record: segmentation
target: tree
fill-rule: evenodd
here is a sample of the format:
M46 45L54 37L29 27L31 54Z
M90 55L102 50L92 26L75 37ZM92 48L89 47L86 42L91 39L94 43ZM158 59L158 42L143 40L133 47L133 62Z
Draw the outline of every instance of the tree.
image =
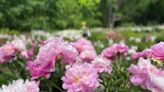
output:
M100 5L100 10L102 13L103 14L102 19L105 27L113 27L116 21L120 19L121 13L120 15L120 10L122 6L122 2L123 4L122 0L101 0Z

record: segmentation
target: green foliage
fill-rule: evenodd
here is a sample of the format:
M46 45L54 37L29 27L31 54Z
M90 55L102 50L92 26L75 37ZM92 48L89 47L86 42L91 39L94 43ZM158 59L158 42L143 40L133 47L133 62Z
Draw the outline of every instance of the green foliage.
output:
M148 6L151 2L151 0L126 0L122 3L124 3L124 7L122 9L122 13L125 14L128 19L132 19L138 17L144 12L147 10Z
M103 26L107 27L115 25L115 26L124 25L124 23L129 24L131 23L136 24L151 24L162 23L164 20L164 11L163 13L164 7L164 1L162 0L0 0L0 28L6 28L20 30L20 31L36 29L51 30L55 29L76 28L81 28L81 22L84 21L87 23L87 26L92 27Z
M3 28L1 29L0 30L0 34L4 34L13 35L19 35L20 33L18 31L14 30L10 30L7 28Z
M1 0L0 3L0 27L2 28L6 28L22 30L41 29L47 30L48 29L55 29L74 28L79 28L81 27L81 23L82 21L86 21L89 22L89 25L94 26L101 25L101 23L99 19L95 19L100 15L100 12L96 11L97 8L96 7L98 4L98 0L95 1L97 2L93 1L95 0L87 1L87 3L83 2L83 0L38 0L15 0L17 1L9 0Z
M57 8L58 12L56 15L56 18L54 18L56 21L56 26L60 28L64 28L75 27L79 27L80 25L80 21L82 21L82 13L79 12L80 10L79 4L78 4L77 0L58 0L57 4Z

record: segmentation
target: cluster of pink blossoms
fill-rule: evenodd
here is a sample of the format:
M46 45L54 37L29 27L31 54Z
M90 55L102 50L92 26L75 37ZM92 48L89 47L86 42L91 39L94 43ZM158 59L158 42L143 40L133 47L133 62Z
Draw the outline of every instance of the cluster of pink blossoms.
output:
M72 45L59 38L52 38L48 39L48 40L44 42L44 44L40 47L39 52L35 60L33 61L28 61L27 63L27 67L30 72L30 73L32 77L32 79L35 79L40 77L44 77L48 78L50 77L50 73L54 71L55 69L54 70L55 61L60 58L62 59L62 63L69 64L73 64L71 63L75 62L76 58L78 55L78 54L75 48L72 47Z
M127 46L124 44L115 44L103 50L101 54L102 56L102 57L106 58L110 60L113 60L117 57L115 56L120 56L118 55L122 56L129 50L128 46Z
M60 59L62 64L67 64L65 74L62 78L63 82L63 88L67 90L69 92L93 92L99 85L99 78L98 80L99 75L98 73L106 72L110 73L111 71L110 60L100 57L97 57L95 50L93 46L90 41L86 40L87 39L82 38L75 42L71 43L66 42L62 39L58 38L51 38L46 41L44 41L39 50L39 52L35 60L33 61L28 61L27 63L27 67L30 72L32 79L35 79L40 77L44 77L48 78L50 77L50 73L54 71L55 70L54 67L56 60Z
M0 63L6 63L10 61L10 60L14 58L17 52L17 51L16 47L12 44L6 44L1 47L0 48Z
M99 74L104 72L111 73L112 69L110 64L112 63L110 61L105 59L106 58L98 57L96 58L92 61L90 62L92 63L82 62L77 62L71 65L66 66L66 69L65 74L62 78L63 82L63 88L67 90L69 92L94 92L97 88L99 85Z
M26 46L24 42L20 39L16 39L11 42L4 45L0 47L0 63L7 63L11 61L13 58L14 60L14 58L18 52L20 52L24 50L25 48L26 50Z
M48 40L44 41L40 45L39 51L35 59L33 60L30 58L32 57L34 53L33 52L36 46L36 45L33 44L31 49L27 51L26 46L21 40L17 40L13 41L9 44L3 45L0 49L0 57L1 63L7 62L11 59L12 59L14 55L18 52L22 52L20 53L27 61L27 68L29 71L32 79L34 79L42 77L49 78L51 74L51 72L55 72L55 63L59 61L62 61L59 63L63 64L67 64L66 69L64 76L62 77L63 83L63 88L67 90L69 92L92 92L96 90L99 85L99 74L104 73L111 73L112 69L111 65L112 61L117 57L115 56L122 56L128 51L128 47L126 45L122 44L115 44L109 47L102 51L101 55L97 55L94 47L90 41L84 38L82 38L74 42L70 43L67 42L60 38L49 38ZM38 86L39 85L34 82L29 82L31 83L25 82L25 84L22 80L18 80L18 81L12 83L15 84L20 84L20 86L24 86L21 88L25 88L20 92L37 92L39 91ZM10 88L10 86L2 86L4 87L0 90L4 90L1 92L9 92L5 90L11 89ZM35 89L30 86L34 84ZM23 91L27 89L28 87L28 91ZM13 87L12 84L11 87ZM25 87L28 86L27 88Z
M151 60L154 61L164 61L164 42L160 42L160 43L154 45L149 49L142 51L144 52L139 52L135 53L131 56L132 60L136 60L139 59L139 61L137 65L133 65L133 63L129 68L129 72L132 73L130 80L135 86L140 86L145 89L147 89L153 92L164 92L164 84L163 86L164 78L164 71L163 69L159 69L155 66L151 64Z
M164 71L161 69L157 69L156 66L152 65L150 60L148 59L146 59L140 58L137 65L132 64L129 68L130 69L128 69L130 73L132 73L131 77L130 78L131 83L135 85L136 86L140 86L144 89L147 89L153 92L164 92L164 84L163 86L164 78Z
M104 50L103 51L100 55L97 55L94 47L90 41L84 38L82 38L74 42L70 43L67 42L60 38L49 38L48 40L44 41L40 45L39 51L35 59L33 60L30 58L32 57L34 53L33 52L36 46L36 45L33 44L31 50L30 48L27 52L25 43L22 41L18 39L13 41L12 42L1 47L0 48L0 57L1 63L7 62L11 60L17 53L18 51L27 61L27 68L29 71L31 75L32 79L34 79L42 77L49 78L52 72L56 71L55 70L55 63L59 60L61 64L67 64L65 74L62 78L63 82L63 88L67 90L69 92L92 92L96 90L99 85L99 74L106 72L107 73L111 73L112 69L111 65L112 61L118 55L122 56L123 55L128 51L128 47L122 44L116 44L111 46ZM24 88L22 92L39 92L38 85L39 84L35 85L35 82L30 82L30 84L27 82L24 83L21 79L17 81L12 83L15 84L20 84L20 86L24 86L21 88ZM2 86L4 87L0 90L4 90L1 92L6 92L6 90L10 89L10 84L7 88L7 86ZM34 85L35 89L31 87L30 86L30 85ZM25 86L29 85L29 87L25 88ZM28 91L23 91L27 89L28 88L29 88ZM11 87L13 87L12 84Z
M154 59L157 60L164 61L164 42L160 42L160 43L154 45L149 49L142 51L144 52L140 52L134 53L131 57L131 59L134 60L138 59L142 57L143 58L148 58L154 60Z
M88 58L88 56L86 57L89 59L85 59L79 56L81 60L80 62L77 62L72 65L68 66L66 69L65 74L62 78L63 82L63 88L67 90L69 92L94 92L99 85L99 74L106 72L107 73L111 73L112 69L111 64L113 59L105 57L103 56L110 56L111 53L105 53L108 52L108 49L103 51L101 55L97 56L94 56L95 50L94 49L91 43L85 39L81 39L74 43L73 43L77 50L80 54L84 51L90 51L90 53L93 53L93 54L91 54L91 58ZM114 47L116 49L114 49L116 53L113 53L114 55L119 54L123 55L124 54L127 52L128 48L127 46L121 44L117 44L119 45L116 45L109 47L110 49ZM92 59L92 55L95 57L93 58ZM87 55L89 54L85 54Z
M151 58L151 50L149 49L147 49L142 52L137 52L131 55L131 59L134 60L136 60L142 57L143 58Z
M10 84L8 86L4 85L2 85L1 89L0 87L0 92L39 92L40 88L39 90L39 83L35 81L31 81L27 80L25 81L21 79L17 79L19 80L14 81Z

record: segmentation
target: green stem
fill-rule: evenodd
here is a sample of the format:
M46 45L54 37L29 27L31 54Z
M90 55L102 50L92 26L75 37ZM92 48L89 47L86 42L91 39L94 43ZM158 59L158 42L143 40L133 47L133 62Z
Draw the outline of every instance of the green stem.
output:
M56 88L57 89L61 91L59 92L66 92L55 84L56 83L51 82L51 81L50 79L50 84L51 86Z

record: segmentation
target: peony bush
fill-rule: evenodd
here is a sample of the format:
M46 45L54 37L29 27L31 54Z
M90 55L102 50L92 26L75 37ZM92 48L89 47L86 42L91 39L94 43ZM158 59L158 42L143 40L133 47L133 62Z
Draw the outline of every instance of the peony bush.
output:
M32 38L28 41L19 37L15 37L15 38L2 45L0 48L0 92L143 92L147 91L156 92L164 92L164 72L163 68L164 54L164 42L160 42L154 45L149 48L139 52L138 53L135 46L127 46L125 40L121 40L117 43L110 43L107 47L101 46L102 47L101 51L97 51L92 41L81 37L77 39L71 40L65 39L58 37L51 37L44 39L35 40ZM110 35L106 38L109 39Z

